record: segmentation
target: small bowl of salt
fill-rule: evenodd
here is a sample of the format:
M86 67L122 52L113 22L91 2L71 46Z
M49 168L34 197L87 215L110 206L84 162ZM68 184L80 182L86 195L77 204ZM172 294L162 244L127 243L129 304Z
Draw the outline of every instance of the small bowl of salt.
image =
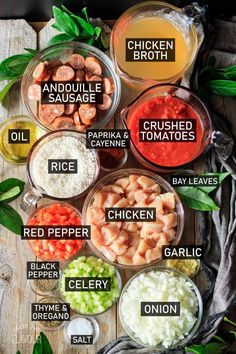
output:
M71 318L70 322L67 322L63 330L64 334L65 341L70 347L77 348L81 346L85 347L91 345L95 344L99 336L99 326L97 321L92 317L91 317L75 315Z

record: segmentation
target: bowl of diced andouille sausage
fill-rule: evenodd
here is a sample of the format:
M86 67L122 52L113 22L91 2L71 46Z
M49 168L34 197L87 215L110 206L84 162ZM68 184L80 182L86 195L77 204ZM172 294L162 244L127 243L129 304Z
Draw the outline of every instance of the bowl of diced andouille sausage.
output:
M118 106L120 100L121 90L120 78L116 73L112 62L107 55L95 47L79 42L64 42L47 48L43 50L33 58L26 69L22 80L21 89L21 93L24 104L28 112L33 119L42 126L48 130L69 129L74 129L84 133L88 128L98 129L106 125L113 116ZM42 94L41 85L47 81L64 82L102 82L102 100L97 103L45 103L41 102Z
M120 267L127 268L135 268L144 267L159 262L162 258L162 247L179 243L184 227L184 210L181 202L178 196L172 187L161 177L152 172L141 169L131 169L118 170L106 176L97 183L89 193L84 204L82 214L83 224L87 225L91 225L91 239L88 241L91 248L97 255L111 263ZM150 208L156 208L156 219L153 221L146 221L140 222L114 220L111 222L106 222L106 208Z

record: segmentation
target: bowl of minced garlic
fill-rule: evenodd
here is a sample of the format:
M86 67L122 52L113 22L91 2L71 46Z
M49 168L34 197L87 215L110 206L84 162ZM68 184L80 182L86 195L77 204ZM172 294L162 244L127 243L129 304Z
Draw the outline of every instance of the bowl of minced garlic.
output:
M195 276L198 272L200 268L200 261L197 259L168 259L166 263L167 267L173 268L181 272L187 276L191 278Z

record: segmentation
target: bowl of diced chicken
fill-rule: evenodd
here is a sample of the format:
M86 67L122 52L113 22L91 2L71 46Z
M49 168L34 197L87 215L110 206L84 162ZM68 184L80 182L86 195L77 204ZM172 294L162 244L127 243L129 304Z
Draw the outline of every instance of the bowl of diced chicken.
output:
M170 184L161 177L149 171L141 169L124 169L112 173L106 176L95 185L88 195L83 206L82 218L85 225L91 225L91 238L89 242L90 247L98 256L119 267L124 268L138 269L159 262L162 258L162 246L175 245L179 243L183 231L184 223L184 210L181 202L177 194ZM148 208L155 208L156 212L155 218L151 221L126 221L118 220L107 221L106 214L107 208Z

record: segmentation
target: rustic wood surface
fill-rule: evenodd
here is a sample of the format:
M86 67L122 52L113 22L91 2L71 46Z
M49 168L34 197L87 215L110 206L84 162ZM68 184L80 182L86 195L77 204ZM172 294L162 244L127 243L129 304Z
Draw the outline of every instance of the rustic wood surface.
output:
M13 269L13 276L9 282L5 282L6 286L1 304L1 290L0 293L0 354L15 354L18 349L23 354L31 354L33 344L40 329L30 320L31 310L31 302L34 302L35 298L34 294L30 290L26 280L26 261L35 259L27 244L18 237L1 228L0 249L0 267L6 263ZM0 48L0 60L17 53L22 53L24 47L37 48L41 49L46 47L47 41L54 33L51 29L48 23L43 29L41 24L32 24L35 29L40 31L38 33L23 20L0 20L0 28L3 44ZM100 336L96 345L87 349L70 349L64 342L62 330L54 332L46 332L51 344L55 354L75 353L88 354L95 354L98 349L117 337L124 334L119 318L117 304L111 310L104 314L97 317L100 328ZM27 113L24 108L20 98L20 93L19 86L16 85L8 97L5 102L4 107L0 106L0 122L13 115ZM197 215L198 214L186 209L185 228L181 243L194 244L198 239ZM10 177L17 177L26 181L25 165L20 167L7 163L0 159L0 180ZM118 110L114 119L109 126L119 127L122 123L118 112L134 98L137 93L128 88L123 83L122 92L122 99ZM139 165L129 153L129 157L125 167L138 167ZM131 277L134 272L126 271L122 271L123 284ZM203 163L199 162L196 166L197 171L203 170ZM20 212L19 200L12 204ZM83 199L75 205L81 209ZM197 276L199 285L202 283L200 276Z

